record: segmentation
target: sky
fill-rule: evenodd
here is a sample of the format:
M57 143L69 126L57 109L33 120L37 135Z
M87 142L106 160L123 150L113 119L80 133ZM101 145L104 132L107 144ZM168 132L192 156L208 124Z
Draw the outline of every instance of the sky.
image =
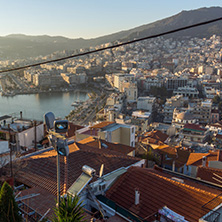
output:
M218 6L222 7L222 0L188 0L184 1L178 0L97 0L6 0L0 0L0 36L5 36L11 34L39 35L62 36L74 39L77 38L83 38L88 39L106 35L140 26L146 24L174 15L184 10L191 10L206 7Z

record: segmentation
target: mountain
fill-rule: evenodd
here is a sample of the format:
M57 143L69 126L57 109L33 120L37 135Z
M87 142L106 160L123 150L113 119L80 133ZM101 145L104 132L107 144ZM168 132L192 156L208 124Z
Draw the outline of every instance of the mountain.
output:
M9 58L13 59L18 58L24 58L50 54L56 51L71 50L83 48L87 48L91 46L94 46L109 42L113 42L117 40L126 41L136 38L139 38L147 36L164 32L186 26L220 17L221 17L222 13L222 7L212 7L210 8L202 8L195 10L183 11L173 16L148 24L137 27L129 30L123 31L108 35L92 39L85 39L81 38L77 39L71 39L59 36L55 37L51 37L46 35L42 36L28 36L20 34L13 35L9 35L5 37L0 37L0 59ZM209 37L214 34L218 35L222 35L222 21L213 23L179 32L166 36L167 37L173 37L177 38L186 37Z

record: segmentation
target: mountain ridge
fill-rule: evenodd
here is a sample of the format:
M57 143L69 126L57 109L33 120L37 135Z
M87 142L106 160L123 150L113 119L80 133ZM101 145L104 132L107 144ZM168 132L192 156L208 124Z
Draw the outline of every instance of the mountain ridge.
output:
M0 58L21 58L32 57L40 55L47 55L57 51L72 50L94 46L110 42L119 41L128 41L137 38L141 38L175 29L205 21L221 17L222 13L222 7L212 7L208 8L204 7L199 9L186 11L184 10L177 14L151 23L142 25L128 30L122 30L122 31L95 38L86 39L82 38L73 39L61 36L55 36L43 35L33 36L21 34L11 34L4 37L0 36ZM218 35L222 35L222 22L216 22L214 23L182 31L166 36L167 37L172 37L179 38L187 36L190 37L208 37L214 34Z

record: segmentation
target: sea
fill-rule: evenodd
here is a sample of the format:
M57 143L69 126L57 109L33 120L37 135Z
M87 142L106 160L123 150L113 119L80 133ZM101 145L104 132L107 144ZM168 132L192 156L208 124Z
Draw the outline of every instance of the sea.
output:
M7 115L11 115L14 117L20 117L20 111L24 119L39 120L43 121L43 115L48 112L53 112L56 118L65 118L75 107L72 106L72 103L78 101L85 101L89 98L87 92L79 91L73 92L55 92L45 93L33 94L17 95L10 97L0 96L0 116Z

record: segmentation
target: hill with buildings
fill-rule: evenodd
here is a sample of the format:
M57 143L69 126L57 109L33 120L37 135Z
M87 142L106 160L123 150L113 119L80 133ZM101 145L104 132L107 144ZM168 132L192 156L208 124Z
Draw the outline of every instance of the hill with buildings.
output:
M71 39L59 36L53 37L45 35L43 36L28 36L20 34L13 35L9 35L5 37L0 37L0 57L3 58L9 58L9 59L33 57L41 55L47 55L57 51L69 50L74 50L82 48L86 48L110 42L115 42L116 40L123 41L127 41L135 38L139 38L147 36L164 32L186 26L220 17L221 17L222 11L222 7L212 7L210 8L203 8L195 10L187 11L183 11L173 16L148 24L144 25L131 29L100 37L92 39L85 39L81 38L77 39ZM222 22L221 21L210 24L202 26L179 32L174 34L168 35L165 37L202 37L200 38L212 36L213 34L220 35L222 34Z

